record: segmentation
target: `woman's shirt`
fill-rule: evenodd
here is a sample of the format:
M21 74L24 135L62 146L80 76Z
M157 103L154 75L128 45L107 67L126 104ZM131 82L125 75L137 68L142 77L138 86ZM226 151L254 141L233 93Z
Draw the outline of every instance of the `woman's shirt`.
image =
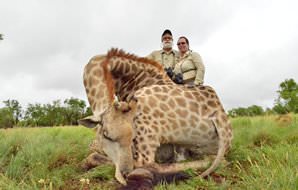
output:
M175 65L174 72L175 74L182 73L183 77L183 80L185 83L194 82L195 85L198 85L203 84L204 80L205 68L202 61L201 57L198 53L190 51L189 51L185 53L183 57L179 57L178 63Z

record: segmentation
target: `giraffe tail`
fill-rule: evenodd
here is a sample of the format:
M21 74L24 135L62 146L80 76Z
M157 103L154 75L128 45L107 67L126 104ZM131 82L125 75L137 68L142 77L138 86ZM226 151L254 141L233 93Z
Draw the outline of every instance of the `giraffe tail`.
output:
M217 132L219 140L218 149L218 151L216 157L209 168L203 172L200 176L202 177L206 177L207 176L215 170L221 162L223 157L224 157L226 151L226 147L229 147L225 145L227 144L227 142L224 137L223 132L224 128L220 127L218 127L218 123L216 119L214 118L211 119L211 120Z

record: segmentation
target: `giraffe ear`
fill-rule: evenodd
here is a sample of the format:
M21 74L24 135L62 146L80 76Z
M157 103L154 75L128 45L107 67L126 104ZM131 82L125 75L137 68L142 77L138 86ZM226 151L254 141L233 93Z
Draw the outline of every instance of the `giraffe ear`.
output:
M137 101L136 99L132 99L127 105L128 107L127 116L131 119L133 119L135 117L137 109Z
M101 125L101 119L100 119L97 117L93 115L91 115L79 120L78 121L79 124L89 128L93 128L97 126L97 125Z
M130 111L130 108L128 103L123 101L120 102L116 101L115 100L114 105L115 109L120 111L125 112Z

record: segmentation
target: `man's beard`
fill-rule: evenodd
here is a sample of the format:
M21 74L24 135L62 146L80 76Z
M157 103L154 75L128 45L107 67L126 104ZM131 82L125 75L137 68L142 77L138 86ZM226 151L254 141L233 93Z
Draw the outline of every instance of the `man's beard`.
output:
M172 48L173 44L173 42L172 41L166 42L167 41L163 42L163 48L169 49L167 48Z

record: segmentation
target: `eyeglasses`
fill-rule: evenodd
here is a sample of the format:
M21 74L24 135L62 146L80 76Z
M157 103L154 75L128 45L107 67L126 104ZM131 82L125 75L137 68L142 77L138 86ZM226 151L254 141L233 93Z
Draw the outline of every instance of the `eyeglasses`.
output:
M162 41L167 40L173 40L173 38L171 37L164 37L163 36Z
M179 45L177 46L182 45L186 44L186 42L180 42L176 44Z

